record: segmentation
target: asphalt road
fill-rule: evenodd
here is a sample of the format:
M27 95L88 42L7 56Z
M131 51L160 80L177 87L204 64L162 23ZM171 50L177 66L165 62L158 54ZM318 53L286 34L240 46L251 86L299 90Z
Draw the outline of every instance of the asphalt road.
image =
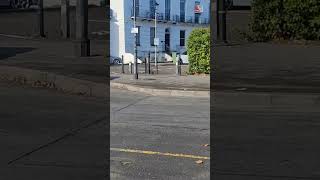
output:
M0 179L12 180L19 179L47 180L98 179L105 179L107 175L106 167L107 163L106 158L108 137L106 111L107 106L105 100L65 94L47 89L37 89L0 83L0 115L1 119L0 138L1 147L0 162ZM119 180L124 179L209 179L209 154L210 150L209 141L209 99L152 97L141 94L117 90L111 90L111 121L110 125L111 145L111 179ZM201 160L199 164L195 162Z
M204 179L209 180L210 164L209 158L210 150L210 146L205 146L210 141L209 114L209 99L194 98L156 97L130 92L115 90L111 90L111 128L111 152L111 179L123 180L126 179L134 180L155 179L169 179L176 180L195 179L199 180ZM196 164L197 160L202 160L204 163ZM160 153L170 153L166 155Z
M212 167L213 179L222 180L295 180L299 179L303 180L320 179L319 157L320 144L319 146L320 128L319 120L320 116L320 105L319 100L320 94L315 94L300 92L301 93L252 92L216 91L213 97L214 101L212 104L214 111L213 121L214 121L212 132L214 133L213 140L213 162Z

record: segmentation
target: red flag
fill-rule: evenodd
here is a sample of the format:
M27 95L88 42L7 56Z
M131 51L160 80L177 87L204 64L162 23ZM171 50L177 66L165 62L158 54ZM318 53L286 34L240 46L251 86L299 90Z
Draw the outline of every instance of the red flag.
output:
M194 12L197 13L201 13L202 11L202 7L199 5L195 5L195 7Z

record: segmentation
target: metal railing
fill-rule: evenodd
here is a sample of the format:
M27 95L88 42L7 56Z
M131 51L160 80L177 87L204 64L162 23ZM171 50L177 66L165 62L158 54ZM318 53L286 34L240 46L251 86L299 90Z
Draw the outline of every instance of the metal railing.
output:
M179 15L174 15L168 16L167 14L163 13L157 13L157 20L160 22L164 22L179 23L183 23L202 24L209 24L209 19L207 18L201 18L203 17L196 18L192 16L188 16L182 19ZM142 11L140 10L136 12L136 16L137 20L154 20L155 18L155 13L151 11ZM131 18L134 18L134 11L132 8L131 13Z

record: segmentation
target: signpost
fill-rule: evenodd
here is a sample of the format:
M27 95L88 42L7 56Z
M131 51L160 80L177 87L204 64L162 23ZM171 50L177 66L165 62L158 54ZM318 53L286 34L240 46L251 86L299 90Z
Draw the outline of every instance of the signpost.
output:
M136 19L137 15L136 10L136 0L134 0L133 4L134 18L134 27L130 30L132 31L130 32L134 34L135 43L134 48L134 78L137 79L138 79L138 69L137 54L137 35L139 30L136 26Z
M155 33L154 31L155 36L154 40L155 50L155 62L156 74L158 74L158 70L157 59L157 47L159 44L159 39L157 37L157 7L159 4L155 1L157 0L154 0L154 4L155 2L154 6L155 10L154 9L155 13ZM156 43L157 40L157 45Z

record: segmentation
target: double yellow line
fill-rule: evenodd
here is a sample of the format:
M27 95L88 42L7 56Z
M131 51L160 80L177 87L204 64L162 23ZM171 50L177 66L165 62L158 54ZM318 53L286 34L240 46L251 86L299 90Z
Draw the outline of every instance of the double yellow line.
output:
M134 153L150 155L157 155L164 156L177 157L184 158L199 159L208 160L211 158L209 157L193 155L183 154L170 153L166 153L153 151L137 150L131 149L115 148L110 148L110 151L123 152L130 153Z

